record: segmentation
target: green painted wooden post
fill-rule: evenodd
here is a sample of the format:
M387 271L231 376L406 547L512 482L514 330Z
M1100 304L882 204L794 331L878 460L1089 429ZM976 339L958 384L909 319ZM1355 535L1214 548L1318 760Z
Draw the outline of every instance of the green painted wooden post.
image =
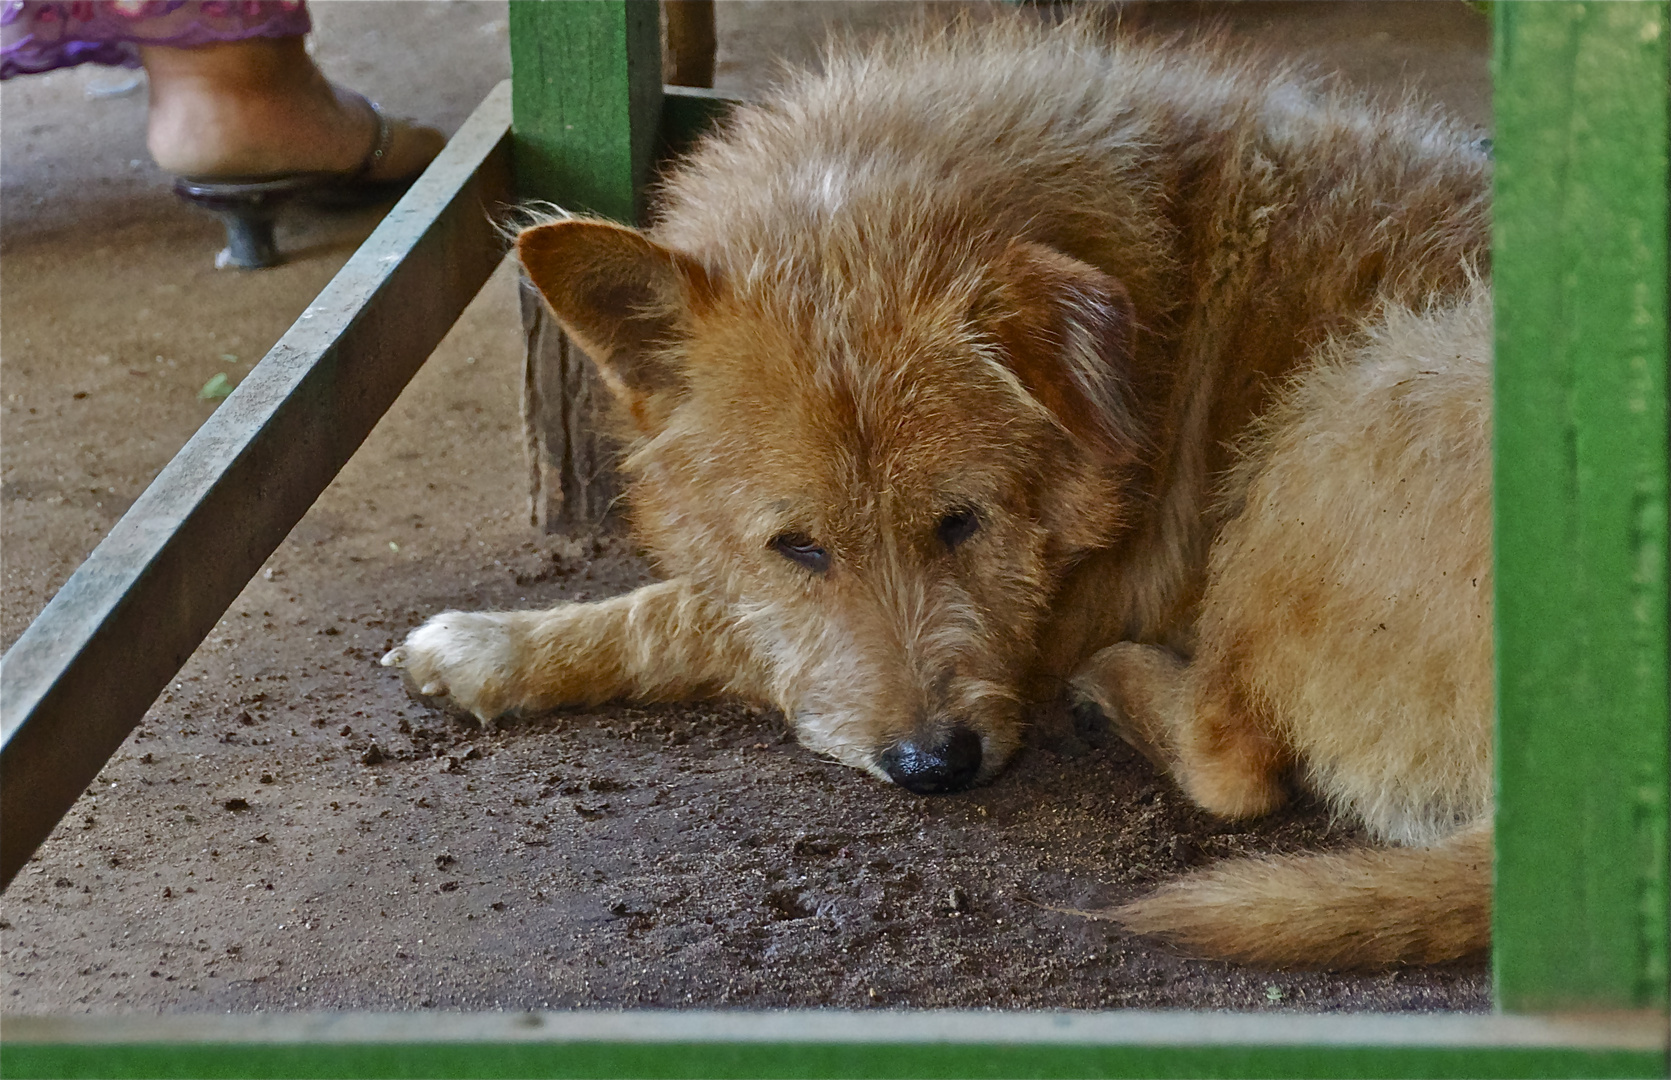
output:
M524 199L552 201L567 211L596 214L633 225L643 222L646 193L659 149L662 106L660 16L657 0L511 0L509 26L512 61L514 158L519 192ZM547 532L612 525L621 488L614 469L616 447L601 432L607 394L589 360L569 344L540 299L525 286L523 308L527 353L524 400L525 430L530 451L531 519Z
M513 128L519 189L525 198L558 200L566 209L602 215L626 223L638 223L644 208L643 196L655 162L662 99L659 9L655 0L510 0L509 21L513 85Z
M1496 580L1499 717L1495 970L1499 1003L1508 1010L1665 1006L1667 999L1667 12L1665 3L1497 4L1497 163L1494 253L1497 331L1496 434Z

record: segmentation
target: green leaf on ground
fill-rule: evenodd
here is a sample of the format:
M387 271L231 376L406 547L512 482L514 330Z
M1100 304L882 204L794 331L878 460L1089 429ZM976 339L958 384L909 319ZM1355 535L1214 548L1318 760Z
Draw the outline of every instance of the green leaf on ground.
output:
M233 391L233 385L225 373L217 373L208 380L198 392L197 396L200 400L211 401L217 401L225 398Z

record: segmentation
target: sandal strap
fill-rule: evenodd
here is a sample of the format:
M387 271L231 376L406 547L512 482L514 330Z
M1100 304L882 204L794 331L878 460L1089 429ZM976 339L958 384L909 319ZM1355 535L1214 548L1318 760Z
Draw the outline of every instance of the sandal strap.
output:
M364 178L377 168L385 158L392 144L394 136L394 126L378 103L363 95L359 95L361 100L370 108L376 123L376 130L374 140L367 153L357 168L347 179L351 181Z

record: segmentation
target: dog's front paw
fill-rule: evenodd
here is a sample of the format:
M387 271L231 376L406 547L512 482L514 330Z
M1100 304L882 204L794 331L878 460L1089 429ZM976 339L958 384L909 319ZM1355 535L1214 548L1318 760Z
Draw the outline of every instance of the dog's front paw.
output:
M439 614L411 632L404 643L387 653L380 661L383 666L402 669L411 686L425 696L445 698L486 725L522 706L526 643L512 613L470 613L453 611Z

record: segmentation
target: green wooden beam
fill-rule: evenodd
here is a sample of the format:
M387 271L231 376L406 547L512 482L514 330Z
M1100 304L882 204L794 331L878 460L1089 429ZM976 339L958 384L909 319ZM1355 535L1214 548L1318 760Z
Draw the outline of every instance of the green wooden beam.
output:
M1655 1051L1613 1051L1564 1048L1206 1047L1188 1044L1125 1048L897 1044L652 1044L624 1042L568 1045L454 1044L231 1046L222 1044L93 1046L16 1046L5 1049L6 1075L13 1078L248 1078L325 1077L392 1078L478 1077L803 1078L827 1077L928 1078L1407 1078L1653 1078L1666 1076L1665 1054Z
M1329 1015L1171 1012L779 1011L596 1011L557 1013L278 1014L8 1018L0 1027L6 1077L267 1077L294 1076L418 1077L1276 1077L1666 1077L1665 1020L1655 1013L1556 1018L1464 1015Z
M1499 712L1495 972L1500 1005L1513 1011L1667 1004L1667 9L1658 3L1496 4L1496 178L1494 272L1496 295L1496 599Z
M512 59L514 156L519 191L523 198L553 200L570 211L592 213L630 224L642 222L645 192L655 163L662 105L659 11L656 0L510 0L509 29Z
M97 773L245 585L346 462L503 258L503 243L492 222L511 198L508 86L500 83L298 320L163 470L0 660L0 887L9 882Z

